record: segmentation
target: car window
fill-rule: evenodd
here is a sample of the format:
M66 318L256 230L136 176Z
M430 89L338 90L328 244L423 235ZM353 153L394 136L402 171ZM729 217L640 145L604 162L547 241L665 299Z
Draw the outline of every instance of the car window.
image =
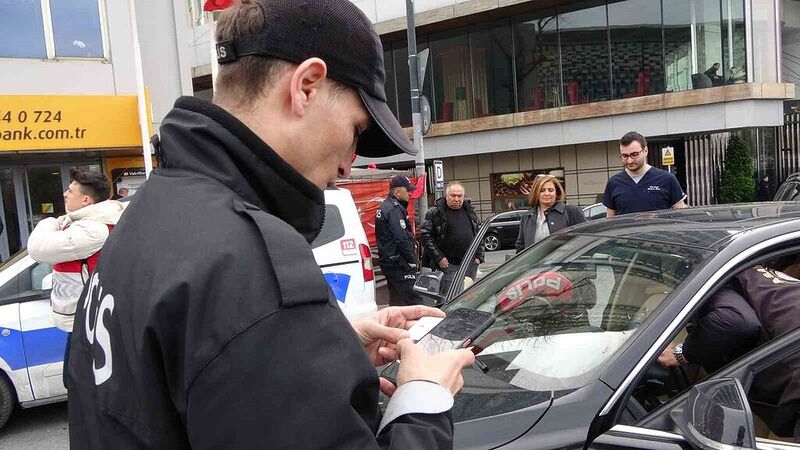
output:
M21 272L2 286L0 286L0 301L18 298L30 292L42 290L43 279L52 272L52 268L49 264L35 263Z
M606 216L606 207L604 206L597 206L592 208L591 207L590 215L590 219L595 219L602 218Z
M445 307L446 311L463 308L492 312L496 318L495 323L472 343L480 351L478 357L489 369L485 376L465 381L465 391L470 405L453 409L458 421L512 410L525 405L523 399L556 391L577 389L595 380L604 363L632 336L655 308L702 262L707 252L692 248L631 240L579 235L562 235L544 241L496 270ZM503 393L481 394L480 387L496 386Z
M754 372L747 396L754 419L755 429L757 438L767 439L797 444L800 439L800 393L797 387L797 379L800 373L800 348L786 357L775 360ZM799 449L800 445L794 445Z
M493 224L510 222L519 221L520 219L519 215L515 214L509 214L498 217L492 221Z
M31 283L30 289L34 291L43 290L43 282L46 276L52 272L52 267L48 264L42 263L38 263L31 267L30 271L31 275L30 277Z
M20 291L19 288L20 275L18 275L11 279L1 286L0 287L0 301L11 299L16 299L18 296Z
M782 184L779 189L774 198L775 201L793 201L800 200L800 183L792 181L787 181Z
M322 229L319 234L312 243L312 248L316 248L342 238L345 234L345 229L341 213L338 207L330 204L326 204L325 211L325 217Z
M800 327L800 321L796 320L800 312L795 299L800 298L800 260L795 253L736 270L732 278L705 299L665 349L661 349L659 359L651 364L637 384L621 421L624 423L639 420L711 375L730 366L736 361L764 346L775 339ZM761 423L778 436L792 436L789 424L778 421L779 417L792 417L791 430L796 418L800 418L800 389L793 393L786 386L799 382L793 379L800 371L800 355L778 362L773 369L763 369L754 377L750 392L753 412L761 418ZM680 346L681 362L676 355L675 346ZM771 433L767 432L757 436L769 438ZM787 404L794 404L794 410L786 409Z

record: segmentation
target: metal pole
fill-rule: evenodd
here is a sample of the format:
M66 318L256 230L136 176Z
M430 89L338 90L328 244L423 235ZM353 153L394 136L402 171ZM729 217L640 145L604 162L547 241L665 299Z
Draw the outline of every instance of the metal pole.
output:
M146 101L144 84L143 67L137 24L136 13L135 0L129 0L129 6L130 22L133 45L133 51L135 71L137 86L137 94L138 114L140 125L142 144L142 150L146 177L148 177L153 168L150 144L149 128Z
M409 67L411 107L414 139L413 139L417 154L415 160L415 172L418 177L425 173L425 161L423 143L423 124L420 103L420 92L421 90L419 72L419 63L417 55L414 10L414 0L406 0L407 29L408 41ZM418 200L416 209L417 217L417 222L421 223L424 218L428 208L427 196L423 195Z
M209 31L209 46L211 58L210 59L211 72L212 90L213 95L215 92L216 80L218 76L219 65L218 64L216 48L216 23L212 12L205 12L205 22Z

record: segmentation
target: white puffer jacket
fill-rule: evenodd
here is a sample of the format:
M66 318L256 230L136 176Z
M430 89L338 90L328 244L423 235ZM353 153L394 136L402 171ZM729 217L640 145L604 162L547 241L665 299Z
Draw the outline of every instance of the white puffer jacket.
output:
M109 226L116 225L127 204L113 200L109 200L90 205L58 218L46 218L39 222L28 239L28 251L31 257L38 262L54 265L53 276L53 288L51 294L52 317L55 325L66 332L71 332L77 303L84 286L84 280L88 280L88 273L93 267L93 262L89 264L88 271L84 262L97 253L102 247L110 232Z

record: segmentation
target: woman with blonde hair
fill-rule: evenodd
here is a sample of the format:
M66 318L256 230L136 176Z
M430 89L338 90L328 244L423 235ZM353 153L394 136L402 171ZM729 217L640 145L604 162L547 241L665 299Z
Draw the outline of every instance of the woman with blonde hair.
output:
M586 219L581 209L573 205L566 205L564 189L556 177L549 175L538 175L531 190L529 201L531 208L528 213L521 218L518 237L516 241L516 249L517 253L549 236L550 234L572 225L585 222Z

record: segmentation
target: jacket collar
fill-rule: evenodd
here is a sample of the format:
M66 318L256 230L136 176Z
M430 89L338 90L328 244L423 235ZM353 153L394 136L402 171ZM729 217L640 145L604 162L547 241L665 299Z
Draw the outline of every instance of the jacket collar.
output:
M557 202L548 210L553 210L561 214L565 214L566 207L564 203L562 202ZM532 214L537 212L539 208L538 206L535 208L531 208L530 213Z
M409 203L406 201L401 200L396 197L393 194L389 194L388 197L394 200L402 206L406 208L407 208Z
M161 167L166 170L177 169L195 172L218 181L233 191L245 201L253 204L289 224L304 236L309 243L318 235L323 223L325 208L323 192L282 159L279 155L240 121L222 108L194 97L181 97L176 101L174 109L166 116L161 127ZM157 168L156 175L163 170Z

